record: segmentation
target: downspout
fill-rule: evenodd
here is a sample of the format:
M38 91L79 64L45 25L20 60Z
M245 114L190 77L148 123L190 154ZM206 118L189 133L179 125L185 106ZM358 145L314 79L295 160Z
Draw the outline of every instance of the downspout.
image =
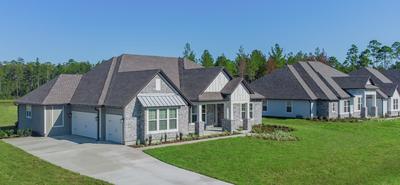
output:
M99 141L100 139L99 135L100 135L99 129L100 127L100 115L101 117L100 113L101 107L95 107L95 109L97 112L97 139L95 140Z

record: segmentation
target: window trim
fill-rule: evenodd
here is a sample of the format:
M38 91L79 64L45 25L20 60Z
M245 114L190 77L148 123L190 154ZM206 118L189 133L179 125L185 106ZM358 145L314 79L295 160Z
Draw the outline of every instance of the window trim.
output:
M27 119L32 119L32 106L30 105L25 105L25 115Z
M158 108L150 108L146 109L145 114L146 112L146 133L149 134L167 133L170 132L177 132L179 127L179 107L162 107ZM166 109L167 111L167 129L165 130L160 130L160 126L159 124L160 120L159 111L161 109ZM156 130L154 131L150 131L149 128L149 110L156 110ZM176 128L174 129L170 129L170 125L169 110L172 109L176 109Z
M201 106L201 121L205 123L207 123L207 106L208 105L204 104L202 105ZM204 109L204 113L203 112ZM204 108L203 107L204 105Z
M253 103L249 103L249 119L252 119L250 120L254 119L254 107Z
M345 100L343 104L343 113L349 113L350 111L350 100ZM346 108L346 106L347 107L347 111ZM347 102L347 106L346 105Z
M361 102L362 104L361 99L361 97L359 96L356 97L357 101L357 109L355 110L360 111L361 111L362 106Z
M198 109L197 105L193 105L195 106L191 106L190 111L191 115L190 113L190 122L193 123L198 121ZM196 120L193 120L193 115L196 115ZM193 108L196 108L196 111L193 111Z
M240 106L241 104L240 109L240 114L241 112L240 116L241 120L247 119L247 103L241 103ZM244 119L243 116L243 112L244 114ZM242 109L245 108L244 110Z
M288 113L292 113L293 111L293 105L292 101L286 101L286 112ZM290 107L290 111L288 111L289 109Z
M395 98L394 100L393 98L393 110L398 110L399 108L399 99Z
M263 104L262 111L263 112L267 112L268 110L268 102L266 99ZM265 111L264 109L265 106Z

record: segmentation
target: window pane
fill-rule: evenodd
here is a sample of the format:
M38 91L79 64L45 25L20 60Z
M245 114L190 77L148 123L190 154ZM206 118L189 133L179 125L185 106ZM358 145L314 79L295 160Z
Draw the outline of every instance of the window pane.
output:
M159 119L166 119L167 117L167 109L160 109L159 112Z
M149 110L149 120L153 120L157 119L157 117L156 110L152 109L153 110Z
M196 122L197 120L197 115L193 115L192 113L192 122Z
M202 105L202 113L205 114L206 112L206 105Z
M159 120L159 130L167 130L167 120Z
M243 111L241 116L243 120L244 119L246 118L246 113L244 112Z
M169 109L169 118L176 118L177 116L177 109Z
M265 104L263 107L263 111L267 111L267 106Z
M175 119L170 119L169 122L169 129L176 129L177 127L177 120Z
M242 111L246 111L246 104L242 104L242 109L241 107Z
M202 121L205 122L206 120L206 114L204 112L202 115Z
M155 131L158 129L156 127L157 121L149 121L149 131Z
M197 106L195 105L196 106L192 106L191 109L193 113L197 113Z

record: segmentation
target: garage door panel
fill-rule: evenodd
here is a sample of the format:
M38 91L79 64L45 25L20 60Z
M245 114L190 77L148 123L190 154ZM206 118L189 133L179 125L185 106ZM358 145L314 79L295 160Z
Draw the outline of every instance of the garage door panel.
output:
M122 143L123 130L122 125L122 116L120 115L110 114L106 114L106 140L109 141L117 143Z
M72 134L91 138L97 139L97 114L95 113L72 111Z

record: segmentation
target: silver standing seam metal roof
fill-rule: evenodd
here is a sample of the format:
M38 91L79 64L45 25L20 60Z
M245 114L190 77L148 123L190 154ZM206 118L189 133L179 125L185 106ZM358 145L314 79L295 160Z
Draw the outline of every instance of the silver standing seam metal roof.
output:
M180 96L176 95L138 95L137 97L138 99L144 107L164 107L177 106L181 106L185 105L185 102Z

